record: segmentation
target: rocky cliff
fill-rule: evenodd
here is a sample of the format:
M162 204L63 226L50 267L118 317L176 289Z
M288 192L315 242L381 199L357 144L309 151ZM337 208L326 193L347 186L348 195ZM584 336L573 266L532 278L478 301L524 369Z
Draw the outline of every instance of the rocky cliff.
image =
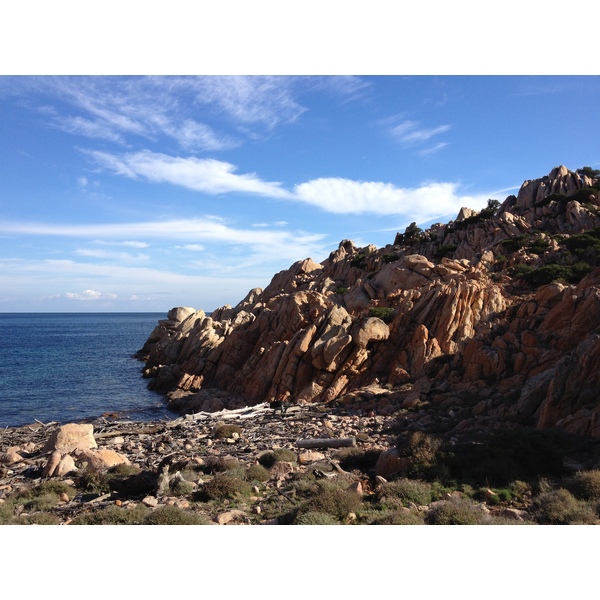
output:
M509 196L502 204L493 200L480 213L464 208L454 221L421 231L414 223L385 248L359 247L347 239L320 264L306 257L275 276L265 290L253 289L236 307L225 305L209 315L191 308L173 308L154 330L137 356L146 362L144 373L153 388L164 391L170 406L181 412L211 411L273 401L340 404L358 412L374 411L410 421L412 428L449 433L497 427L501 423L519 423L544 428L558 428L581 435L600 437L600 306L600 207L598 178L560 166L542 178L524 182L517 196Z

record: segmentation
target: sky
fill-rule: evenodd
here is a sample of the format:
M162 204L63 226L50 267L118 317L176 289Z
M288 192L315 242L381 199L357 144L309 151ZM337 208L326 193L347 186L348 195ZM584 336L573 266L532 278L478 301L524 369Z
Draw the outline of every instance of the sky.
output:
M526 180L543 176L560 163L572 169L600 166L599 76L454 76L450 75L238 76L24 76L0 76L0 311L163 311L181 305L212 310L225 304L236 305L251 288L266 286L274 274L309 256L320 263L346 238L361 246L386 246L413 221L422 227L453 219L463 205L480 210L491 197L502 201Z

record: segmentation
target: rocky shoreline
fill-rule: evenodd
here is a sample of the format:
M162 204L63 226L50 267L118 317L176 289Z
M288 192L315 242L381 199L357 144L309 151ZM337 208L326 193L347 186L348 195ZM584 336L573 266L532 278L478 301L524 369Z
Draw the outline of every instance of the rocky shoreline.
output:
M326 405L293 406L284 411L262 404L235 410L187 415L170 421L138 422L100 418L92 422L73 424L41 423L0 431L0 522L7 524L187 524L251 525L272 524L525 524L552 522L538 500L567 494L573 523L597 523L597 506L574 495L581 486L581 472L596 474L598 453L583 448L575 458L589 463L574 463L574 455L562 458L565 469L550 479L539 477L498 488L440 479L423 465L433 438L420 431L417 425L422 416L417 410L382 416L375 409L361 412ZM399 443L399 439L416 441L417 449L412 455Z

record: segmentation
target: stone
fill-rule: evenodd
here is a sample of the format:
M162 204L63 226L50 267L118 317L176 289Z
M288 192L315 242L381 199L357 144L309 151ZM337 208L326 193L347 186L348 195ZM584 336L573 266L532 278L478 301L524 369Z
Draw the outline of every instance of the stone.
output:
M88 450L98 447L93 435L93 424L78 424L70 423L62 426L52 433L42 451L43 452L50 452L55 450L65 454L78 450Z
M234 522L240 523L241 522L245 522L246 518L246 515L243 511L235 509L237 510L232 510L222 513L217 516L217 523L220 525L225 525Z
M74 459L70 454L65 454L67 455L62 456L56 468L54 475L57 477L64 477L70 473L77 470Z
M307 451L299 454L298 458L298 462L302 465L306 465L314 463L325 459L325 455L323 453L314 451Z
M126 456L108 448L104 448L96 450L89 450L82 452L78 455L78 462L87 462L86 471L101 471L120 464L130 464L129 460Z
M410 465L409 459L405 457L400 457L397 448L392 448L381 453L377 461L375 468L375 472L376 476L388 479L394 475L406 471Z
M147 496L143 498L142 503L146 506L153 508L157 506L158 506L158 500L156 497L152 496Z
M42 473L42 478L52 477L58 466L61 460L62 456L61 452L55 450L51 455Z
M17 451L9 449L8 451L0 455L0 463L10 465L17 463L23 460L23 458Z

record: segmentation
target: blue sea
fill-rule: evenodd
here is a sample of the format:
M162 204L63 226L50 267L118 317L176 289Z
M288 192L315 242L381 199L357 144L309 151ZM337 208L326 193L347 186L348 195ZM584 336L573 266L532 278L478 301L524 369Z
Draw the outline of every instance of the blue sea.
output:
M147 389L147 380L141 377L142 363L131 356L143 346L159 319L166 318L164 313L0 313L0 427L25 425L36 421L65 423L93 418L108 412L120 414L123 419L141 421L175 417L166 408L161 395Z

